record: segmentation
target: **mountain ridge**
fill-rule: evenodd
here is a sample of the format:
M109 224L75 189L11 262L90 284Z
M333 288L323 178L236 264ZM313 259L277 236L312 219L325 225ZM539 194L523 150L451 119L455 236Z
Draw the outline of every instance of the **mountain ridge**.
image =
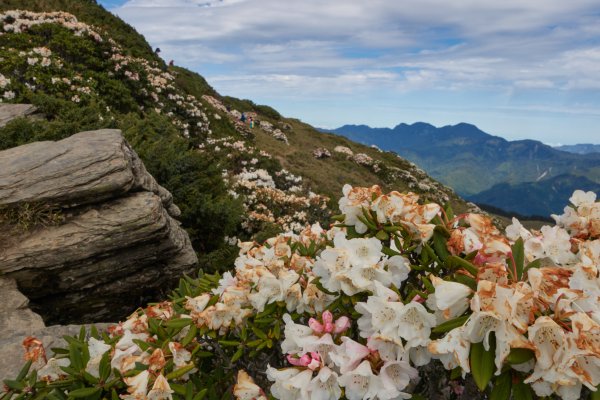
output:
M582 143L581 144L567 145L553 146L555 149L572 153L581 154L596 153L600 153L600 144Z
M580 155L561 151L536 140L526 139L512 141L488 134L474 125L467 123L437 127L424 122L417 122L412 124L401 123L392 128L371 128L366 125L347 125L325 131L339 134L362 143L376 146L385 150L393 151L419 165L435 178L452 187L461 195L470 199L500 183L515 185L538 181L566 174L574 177L583 176L593 182L600 182L600 153L593 153ZM532 210L534 215L543 215L549 209L544 205L538 209ZM562 204L568 199L570 193L561 193ZM503 208L500 201L495 201L492 206ZM540 198L540 204L546 201ZM487 173L472 173L475 171Z

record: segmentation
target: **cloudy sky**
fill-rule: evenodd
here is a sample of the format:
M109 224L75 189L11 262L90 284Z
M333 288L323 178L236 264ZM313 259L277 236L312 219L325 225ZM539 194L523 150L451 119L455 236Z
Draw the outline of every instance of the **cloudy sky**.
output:
M549 143L600 143L600 3L594 0L292 0L99 0L105 7L132 25L145 36L152 46L161 48L163 58L200 73L222 94L251 99L257 103L271 105L287 116L299 118L313 125L331 128L350 123L392 127L401 122L425 121L438 126L468 121L486 131L510 139L533 138Z

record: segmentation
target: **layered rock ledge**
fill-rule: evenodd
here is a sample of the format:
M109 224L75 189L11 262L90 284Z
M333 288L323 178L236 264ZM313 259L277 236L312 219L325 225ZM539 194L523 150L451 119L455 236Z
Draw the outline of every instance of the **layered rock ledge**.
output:
M6 229L11 221L0 221L0 266L0 274L16 281L19 289L31 302L30 308L41 314L47 323L60 323L109 321L124 318L139 304L154 298L184 273L192 271L198 261L188 236L173 217L179 216L179 210L173 203L171 194L157 183L118 130L100 130L79 133L58 142L36 142L0 152L0 210L18 210L29 205L48 205L60 215L61 223L20 229Z

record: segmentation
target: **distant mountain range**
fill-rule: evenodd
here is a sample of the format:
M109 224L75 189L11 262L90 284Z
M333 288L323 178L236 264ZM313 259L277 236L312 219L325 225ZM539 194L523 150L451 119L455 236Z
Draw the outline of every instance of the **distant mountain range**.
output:
M375 145L384 150L393 151L415 163L441 182L452 187L460 194L470 200L526 215L538 215L547 216L553 212L560 212L561 205L567 204L574 188L600 191L600 153L577 154L557 149L534 140L509 141L486 133L471 124L463 123L438 128L427 123L419 122L410 125L402 123L393 128L374 128L364 125L345 125L339 128L326 131L339 134L361 143Z
M585 143L587 144L564 145L560 146L556 146L553 148L563 151L579 154L600 153L600 144L593 144Z

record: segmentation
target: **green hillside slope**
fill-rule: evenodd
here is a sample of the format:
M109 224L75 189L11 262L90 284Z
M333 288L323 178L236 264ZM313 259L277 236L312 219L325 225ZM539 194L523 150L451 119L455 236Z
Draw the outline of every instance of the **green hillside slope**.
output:
M0 3L0 29L6 33L0 36L0 98L5 102L35 104L44 118L15 120L0 130L0 148L4 149L37 140L56 140L84 130L119 127L140 155L149 170L173 195L182 212L181 221L190 234L195 249L202 255L202 265L210 269L235 255L235 239L263 238L283 229L298 230L307 223L330 221L326 205L333 210L337 208L332 200L339 197L343 185L381 185L386 190L411 190L422 195L422 200L449 201L458 212L465 211L469 206L451 190L436 182L406 160L334 135L324 135L301 121L282 117L275 109L244 100L220 96L200 75L178 67L168 68L135 30L94 2L87 0L49 0L28 2L27 8L35 11L8 11L23 6L22 2L13 0ZM238 121L241 111L253 116L257 125L250 130L249 124Z

